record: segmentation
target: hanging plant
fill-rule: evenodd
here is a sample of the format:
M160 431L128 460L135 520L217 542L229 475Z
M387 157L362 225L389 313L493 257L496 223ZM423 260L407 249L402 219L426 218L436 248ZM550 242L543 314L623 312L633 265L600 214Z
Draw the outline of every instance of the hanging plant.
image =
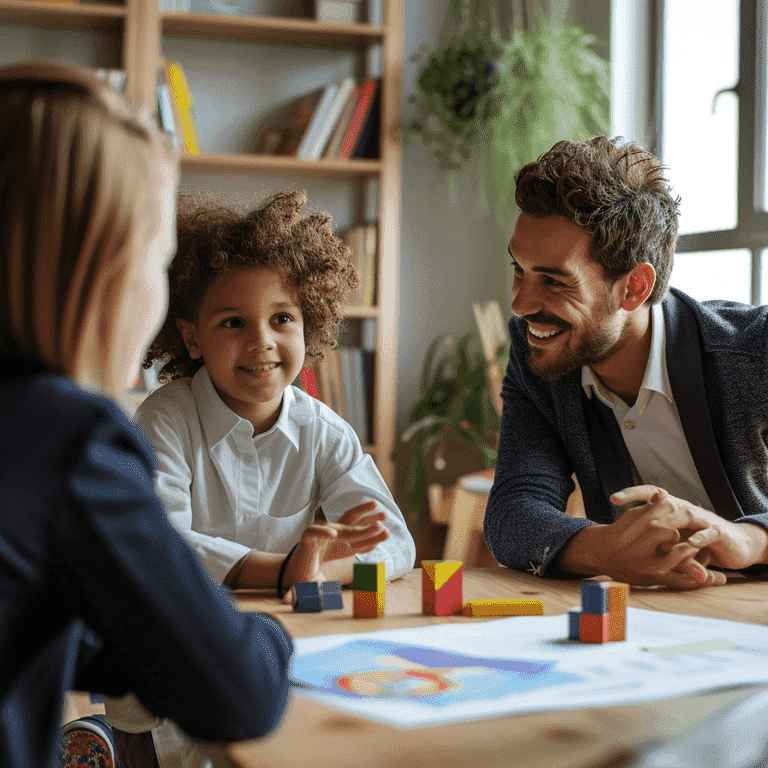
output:
M418 92L409 97L409 102L414 105L414 116L404 124L405 138L421 138L440 170L456 171L469 159L472 148L494 109L493 95L497 78L495 62L500 52L498 32L491 9L491 0L451 0L442 35L443 41L432 55L425 57L424 49L412 57L410 61L426 60L417 78Z
M607 132L609 124L609 64L592 50L596 37L564 21L566 3L561 3L558 13L546 17L539 6L535 6L532 23L527 28L516 29L511 40L504 45L498 63L498 106L488 120L487 149L482 176L483 182L495 203L495 212L500 222L506 223L514 207L514 177L517 170L551 148L554 143L562 139L585 140L593 135Z

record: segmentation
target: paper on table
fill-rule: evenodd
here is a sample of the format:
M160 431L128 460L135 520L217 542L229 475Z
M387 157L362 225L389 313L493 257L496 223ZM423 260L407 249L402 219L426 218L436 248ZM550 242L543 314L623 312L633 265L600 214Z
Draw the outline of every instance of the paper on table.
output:
M422 726L526 712L610 705L677 696L730 685L768 682L768 626L627 608L627 642L590 645L567 640L567 615L544 617L515 617L480 623L451 623L418 628L296 639L291 675L296 693L400 727Z

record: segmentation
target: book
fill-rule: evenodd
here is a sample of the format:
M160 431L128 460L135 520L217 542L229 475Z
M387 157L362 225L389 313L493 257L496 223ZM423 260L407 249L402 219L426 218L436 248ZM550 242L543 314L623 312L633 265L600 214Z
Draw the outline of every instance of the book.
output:
M346 419L346 404L344 398L341 364L339 348L326 351L324 359L315 364L315 369L319 399L338 414L342 418Z
M171 111L173 114L173 121L176 131L176 137L174 144L181 150L182 154L187 154L187 141L180 141L181 125L181 114L179 111L179 107L173 94L173 86L171 83L171 74L169 69L167 60L163 59L162 67L161 68L163 80L167 88L171 106Z
M182 134L187 152L191 155L198 155L200 150L194 115L194 109L193 98L182 66L179 62L169 61L168 66L169 76L171 83L171 90L177 105Z
M159 122L162 129L172 137L173 141L174 147L178 148L179 143L178 138L177 127L174 112L173 101L168 84L164 81L163 68L161 67L158 72L158 82L156 92Z
M365 237L364 273L363 290L363 302L365 306L375 306L376 302L376 289L378 253L378 225L375 223L371 223L366 226Z
M312 157L310 152L317 138L338 90L339 86L337 83L329 83L324 89L320 100L316 109L313 114L307 129L298 146L295 155L298 159L309 159Z
M327 158L336 158L340 157L341 148L347 133L361 93L361 84L356 84L345 105L336 127L333 132L324 155Z
M375 435L374 402L375 380L375 351L362 349L361 353L363 390L363 395L366 425L366 438L368 443L374 442Z
M366 225L362 224L351 228L342 233L341 238L350 249L350 259L358 274L360 282L359 287L352 290L347 299L347 305L364 305L366 271L365 262L365 256L366 250L365 245Z
M371 107L366 116L359 134L358 138L354 144L351 154L351 158L366 158L370 159L377 158L379 154L381 111L381 96L380 89L377 89L372 102Z
M363 444L368 442L367 437L365 395L362 366L362 354L360 349L348 347L339 347L341 362L343 386L347 414L346 419Z
M361 86L360 97L350 121L350 125L342 145L340 152L340 156L346 159L351 157L354 149L358 141L364 123L371 109L374 97L379 88L379 80L370 78L364 81Z
M312 368L302 367L300 374L301 386L304 391L311 396L317 399L319 399L318 389L315 372Z
M263 120L260 126L255 144L255 152L263 154L290 156L294 156L301 142L309 127L310 123L323 95L325 88L320 88L297 97L274 110Z
M315 159L323 156L328 145L332 133L341 116L343 110L355 88L355 80L350 77L345 77L340 81L334 98L308 151L308 157Z

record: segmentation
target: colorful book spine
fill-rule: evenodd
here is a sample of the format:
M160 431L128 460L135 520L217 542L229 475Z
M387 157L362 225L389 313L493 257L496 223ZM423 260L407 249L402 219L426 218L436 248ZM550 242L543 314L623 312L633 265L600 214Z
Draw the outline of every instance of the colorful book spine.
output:
M370 110L375 95L378 89L378 80L370 78L362 82L360 97L350 122L350 126L341 148L340 153L341 157L347 159L351 157L367 116Z
M195 127L193 98L182 67L178 62L169 62L168 67L172 90L179 112L179 117L187 151L191 155L198 155L200 150L196 126Z

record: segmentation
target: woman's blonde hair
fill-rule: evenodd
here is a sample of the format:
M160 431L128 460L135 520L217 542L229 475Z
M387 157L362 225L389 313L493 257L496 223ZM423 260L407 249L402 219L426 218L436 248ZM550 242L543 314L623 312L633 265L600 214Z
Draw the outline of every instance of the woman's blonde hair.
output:
M133 110L121 95L86 71L51 63L26 63L0 68L0 352L43 364L46 369L74 376L86 355L91 357L89 364L100 371L98 384L114 394L118 384L110 363L116 353L109 354L116 334L113 321L128 268L152 229L153 197L158 161L176 161L172 148L156 126Z

